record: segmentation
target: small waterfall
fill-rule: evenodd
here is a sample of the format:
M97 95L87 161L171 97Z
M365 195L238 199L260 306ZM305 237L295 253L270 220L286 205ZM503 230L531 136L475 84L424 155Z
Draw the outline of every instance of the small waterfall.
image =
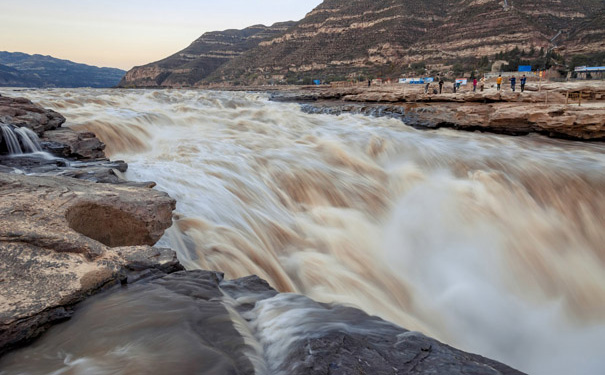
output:
M13 127L9 125L0 125L0 128L2 132L2 138L5 148L9 155L20 155L26 153L30 153L42 151L39 141L39 139L35 132L28 128L22 127Z

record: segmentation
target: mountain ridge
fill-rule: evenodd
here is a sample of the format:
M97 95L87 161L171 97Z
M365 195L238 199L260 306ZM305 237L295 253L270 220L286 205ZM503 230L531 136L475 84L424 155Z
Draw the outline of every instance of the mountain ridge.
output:
M205 33L184 49L168 57L158 61L131 69L120 82L119 87L154 87L192 86L209 75L220 66L237 56L254 47L262 41L284 32L295 23L289 21L276 23L270 26L260 25L254 25L241 30L233 29Z
M88 87L103 88L115 86L126 72L120 69L114 68L98 67L57 58L47 55L35 54L31 55L27 53L0 51L0 87L65 87L69 88L80 87Z
M402 73L428 64L442 70L457 64L477 67L487 59L490 63L496 60L496 55L515 50L528 59L549 59L555 54L544 55L554 51L566 57L580 54L605 53L605 16L605 3L601 0L579 0L572 2L545 0L517 1L463 0L325 0L302 19L283 30L217 65L209 66L203 75L187 72L182 86L196 86L228 84L297 83L309 83L311 79L336 80L370 77L397 77ZM152 69L157 63L147 64L147 69ZM128 84L128 74L121 84ZM170 82L163 82L162 86L171 86Z

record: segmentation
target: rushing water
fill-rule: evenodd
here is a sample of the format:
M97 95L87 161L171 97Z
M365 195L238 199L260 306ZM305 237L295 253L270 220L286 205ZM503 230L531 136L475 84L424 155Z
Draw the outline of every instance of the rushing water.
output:
M22 127L20 128L2 124L0 127L0 135L2 135L0 145L4 151L5 151L10 155L20 155L26 153L42 152L37 134L28 128Z
M42 90L19 93L68 117L68 126L93 131L105 142L111 157L129 162L128 179L154 181L177 200L177 219L160 243L174 248L185 267L222 270L229 279L256 273L280 291L301 293L317 300L351 304L412 330L418 330L462 349L494 358L533 374L599 374L605 367L602 349L605 339L605 145L549 140L542 137L510 137L448 130L420 131L404 126L399 120L351 115L304 115L296 104L273 103L261 94L179 91Z

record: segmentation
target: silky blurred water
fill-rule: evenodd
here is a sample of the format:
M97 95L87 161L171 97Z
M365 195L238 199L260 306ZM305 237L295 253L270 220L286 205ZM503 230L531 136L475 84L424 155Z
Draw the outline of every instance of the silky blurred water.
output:
M532 374L598 374L605 368L602 346L605 339L605 144L549 140L540 136L512 137L447 130L417 131L396 120L352 115L335 116L302 114L298 105L270 102L264 94L166 90L34 90L17 93L65 115L71 128L94 131L106 144L112 159L124 159L130 164L126 177L133 180L151 180L178 201L176 222L159 243L174 248L185 267L220 270L230 279L256 273L280 291L301 293L319 301L350 304L412 330L418 330L456 347L496 359Z

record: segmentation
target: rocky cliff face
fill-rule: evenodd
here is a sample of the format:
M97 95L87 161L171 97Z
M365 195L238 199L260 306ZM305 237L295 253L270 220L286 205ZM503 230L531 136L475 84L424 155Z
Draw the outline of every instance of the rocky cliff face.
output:
M198 52L183 51L165 60L129 72L122 85L157 86L192 85L224 82L250 84L277 81L296 83L302 77L332 80L343 79L351 75L396 76L411 63L448 64L463 60L488 56L517 47L526 50L552 47L551 39L556 36L555 42L558 46L569 47L569 54L605 51L603 43L603 2L599 0L582 0L571 2L544 0L521 1L459 0L438 1L434 0L326 0L303 19L291 27L265 34L266 38L257 38L258 46L229 55L208 52L211 45L222 38L222 34L208 33L193 44L189 49L205 46ZM182 71L175 67L185 66ZM174 74L174 79L166 78ZM180 62L173 66L171 62ZM196 79L185 79L192 76Z
M134 68L125 75L118 86L123 87L192 86L206 77L219 67L228 61L257 46L261 41L270 39L285 32L294 23L288 22L274 24L269 27L262 25L257 25L241 30L229 30L205 33L188 47L181 51L160 61L143 66Z
M284 35L261 43L259 47L224 65L215 74L232 79L260 72L285 75L313 75L318 78L342 78L351 73L370 74L374 76L389 75L414 62L450 63L461 59L494 55L499 52L516 48L527 49L551 46L550 40L561 31L558 41L574 42L572 32L584 21L589 21L604 6L601 1L587 0L569 3L542 0L526 1L483 1L461 0L438 1L390 0L375 1L361 0L356 1L326 0Z

